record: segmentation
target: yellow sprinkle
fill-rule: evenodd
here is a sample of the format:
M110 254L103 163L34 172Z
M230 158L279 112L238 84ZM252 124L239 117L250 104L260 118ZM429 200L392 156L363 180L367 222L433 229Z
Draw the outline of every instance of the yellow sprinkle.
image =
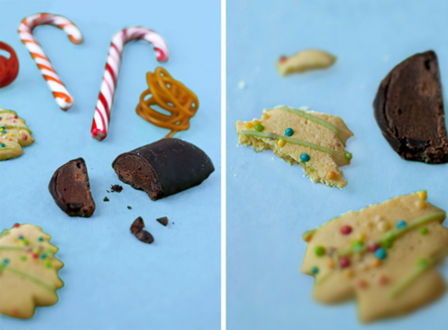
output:
M416 204L417 208L422 209L424 209L425 208L427 204L425 200L420 200L416 202Z
M327 179L332 180L336 179L337 175L334 171L329 171L327 174Z
M417 195L421 198L419 199L426 200L427 198L427 192L425 191L419 191L418 193L417 191Z
M354 276L354 271L352 269L348 269L345 271L345 275L350 278Z
M262 116L262 120L265 120L270 118L270 115L266 113L263 113Z
M8 134L12 137L15 135L12 133Z
M252 129L254 126L255 125L251 122L247 122L246 125L246 129Z
M277 144L279 147L283 147L286 143L286 141L282 139L279 139L277 142Z
M360 240L364 241L366 237L366 234L365 233L361 233L359 236L359 240Z
M328 263L328 267L332 269L335 267L335 263L334 260L330 259Z
M381 261L379 259L375 258L373 260L372 258L371 265L374 267L379 267L381 265Z

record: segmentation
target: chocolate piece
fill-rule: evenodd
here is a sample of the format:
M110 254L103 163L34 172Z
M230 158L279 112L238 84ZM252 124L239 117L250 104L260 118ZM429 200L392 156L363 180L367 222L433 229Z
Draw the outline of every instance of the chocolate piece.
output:
M90 217L93 213L95 209L95 204L91 195L88 174L85 162L81 157L70 161L56 170L51 179L49 185L49 190L57 205L66 213L70 216Z
M128 205L127 208L127 209L131 210L132 208L132 207Z
M144 222L142 218L143 217L139 217L134 220L134 221L130 228L130 230L134 235L136 238L145 243L149 244L153 243L154 239L152 235L147 231L143 230L144 226Z
M104 197L103 201L106 202L110 201L108 200L110 199L106 196L107 197Z
M442 92L438 62L436 54L431 50L424 53L415 54L399 64L391 71L381 83L374 101L374 111L376 120L384 136L394 150L404 159L432 163L444 163L448 161L448 142L445 125Z
M167 226L168 224L168 219L165 215L165 217L157 218L156 220L161 224L164 226Z
M121 185L116 184L112 185L111 186L111 191L114 192L120 192L124 189L123 188Z
M144 190L152 200L156 200L166 196L171 195L199 184L204 180L214 171L214 167L209 157L200 149L192 144L176 138L166 138L153 143L120 155L115 159L112 165L120 180L131 185L136 189Z

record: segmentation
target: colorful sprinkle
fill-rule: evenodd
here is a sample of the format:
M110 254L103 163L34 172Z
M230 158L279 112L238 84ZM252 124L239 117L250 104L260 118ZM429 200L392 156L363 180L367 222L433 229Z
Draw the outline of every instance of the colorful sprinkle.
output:
M280 140L277 140L277 144L279 147L283 147L286 143L286 141L282 139L278 139Z
M291 136L295 133L294 132L292 128L287 128L285 131L285 135L287 136Z
M355 240L352 244L352 247L355 251L356 252L362 251L364 248L364 242L362 240L358 239L359 240Z
M420 268L426 268L428 266L429 262L427 259L423 258L419 259L417 262L417 266Z
M47 254L43 253L41 256L41 259L46 259L47 258Z
M8 263L9 265L10 261L8 258L4 258L6 259L3 259L3 264L7 265Z
M278 59L279 63L283 63L287 61L288 58L287 57L283 55L284 56L280 56L279 61Z
M426 200L427 198L427 192L425 191L420 191L416 194L423 200Z
M23 235L19 235L18 238L19 240L23 240L24 238L24 236Z
M13 227L16 228L20 227L20 224L16 223L15 223Z
M317 275L319 272L319 268L315 266L313 268L312 266L311 272L313 275Z
M336 172L332 171L329 171L326 176L328 178L326 179L332 180L336 179L337 175L336 176Z
M258 124L255 125L254 128L256 131L261 132L264 130L264 126L258 123Z
M255 125L251 122L247 122L245 126L247 130L248 129L252 129L254 126Z
M23 256L20 256L20 260L24 262L25 260L26 262L27 258L25 255L21 255Z
M45 264L46 267L48 268L52 268L53 265L52 264L50 261L46 261Z
M1 148L4 148L5 146L4 142L3 144L2 142L0 145Z
M383 248L378 248L375 252L375 257L381 260L383 260L387 257L387 253L385 249Z
M405 228L407 225L406 221L402 220L399 220L396 225L397 228L400 229Z
M300 156L301 161L306 162L308 162L310 160L310 156L308 154L304 153L303 152Z
M321 257L325 255L326 251L325 247L321 246L318 246L315 248L315 252L316 256Z
M429 231L427 227L423 227L422 229L421 227L420 234L422 235L426 235L430 232Z
M23 241L25 246L29 246L29 240L26 239Z
M379 277L378 281L380 285L385 285L389 283L389 278L387 276L383 275Z
M368 287L368 282L364 280L359 280L357 284L359 288L364 289Z
M44 240L44 238L43 237L39 237L38 240L39 242L43 242Z
M335 263L334 260L330 259L328 262L328 267L332 269L335 267Z
M33 254L32 252L32 256L34 259L38 259L39 258L39 254L34 252Z
M369 244L367 247L367 250L372 253L374 253L377 249L381 247L380 245L376 243L371 243L373 244Z
M352 158L352 153L349 152L345 152L344 156L346 160L351 160Z
M23 135L22 137L24 141L25 139L25 142L28 138L28 136L27 135Z
M381 260L375 258L371 261L371 265L374 267L379 267L381 264Z
M340 257L339 260L339 264L341 268L345 268L350 266L351 263L349 258L347 257Z
M340 230L343 235L347 235L351 233L352 231L352 227L348 225L343 225L345 226L342 226Z

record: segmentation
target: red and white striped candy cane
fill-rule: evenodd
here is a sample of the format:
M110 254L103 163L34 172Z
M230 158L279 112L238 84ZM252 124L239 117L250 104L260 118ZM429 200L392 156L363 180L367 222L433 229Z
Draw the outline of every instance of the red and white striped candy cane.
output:
M121 59L121 55L125 44L132 40L139 40L143 39L152 44L154 48L156 55L158 61L163 62L168 60L168 49L166 43L160 35L153 31L143 27L130 27L122 30L115 34L111 43L108 55L98 100L95 111L91 132L92 136L96 139L100 141L106 137L110 119L110 113L117 81Z
M62 16L46 13L39 13L24 18L19 27L18 32L21 40L28 50L33 58L52 92L56 102L63 111L67 110L73 105L73 98L68 91L53 68L48 58L44 53L41 47L32 35L32 30L39 25L52 25L66 32L71 42L78 44L83 41L82 34L76 25L68 19Z

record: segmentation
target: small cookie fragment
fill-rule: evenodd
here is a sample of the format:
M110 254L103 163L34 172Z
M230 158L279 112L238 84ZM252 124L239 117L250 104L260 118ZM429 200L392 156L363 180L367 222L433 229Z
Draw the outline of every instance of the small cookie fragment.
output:
M277 155L292 165L297 163L301 165L312 182L320 182L330 186L341 188L347 183L339 167L349 164L352 156L345 148L346 140L353 135L340 117L330 115L302 109L296 109L285 106L279 106L269 110L264 110L260 120L256 119L249 122L237 121L236 128L238 135L238 143L251 146L258 152L267 149L271 149Z
M19 117L15 111L0 108L0 160L5 160L18 157L24 153L22 147L31 145L34 141L31 130L27 126L25 120Z
M194 145L185 141L175 138L165 138L158 141L119 155L114 161L112 165L120 180L130 185L136 189L144 190L152 200L156 200L198 185L203 181L214 171L214 167L209 157L200 149Z
M361 321L368 322L387 317L403 315L440 297L444 293L445 283L435 266L448 255L448 229L441 225L446 216L444 211L426 202L424 208L420 208L417 202L425 200L426 194L419 192L393 198L382 203L369 206L359 211L351 211L329 221L313 231L313 235L308 237L307 248L301 270L304 273L315 277L313 296L318 302L332 304L355 298L358 302L358 310Z
M135 219L130 228L131 233L134 234L135 237L141 241L145 243L150 244L154 242L154 238L153 237L149 232L143 229L144 227L144 222L142 218L143 217L139 217Z
M437 57L433 50L413 55L394 67L381 83L379 87L373 104L375 117L383 135L394 150L404 159L430 163L448 163L448 141L445 123L442 89L440 78L440 72Z
M335 56L325 51L316 49L309 49L297 53L289 57L283 56L280 57L277 62L277 69L281 76L285 76L292 73L299 73L311 70L320 69L326 68L334 64L336 60Z
M120 185L116 184L112 185L111 186L111 192L116 192L120 193L123 189L124 188Z
M49 185L49 190L57 205L66 213L70 216L89 217L95 212L95 204L91 195L90 188L89 179L85 162L83 158L77 158L66 163L56 170L51 179Z
M110 199L106 196L107 197L104 197L103 201L106 202L110 201L108 200Z
M164 226L167 226L168 225L168 221L169 221L167 217L165 216L163 217L157 218L156 221L157 221Z
M62 287L63 283L58 275L58 271L63 267L63 263L54 256L58 248L49 242L51 236L43 232L40 227L30 224L15 224L11 229L3 230L0 235L0 313L12 317L25 319L33 317L35 306L47 306L55 304L58 300L56 290Z

